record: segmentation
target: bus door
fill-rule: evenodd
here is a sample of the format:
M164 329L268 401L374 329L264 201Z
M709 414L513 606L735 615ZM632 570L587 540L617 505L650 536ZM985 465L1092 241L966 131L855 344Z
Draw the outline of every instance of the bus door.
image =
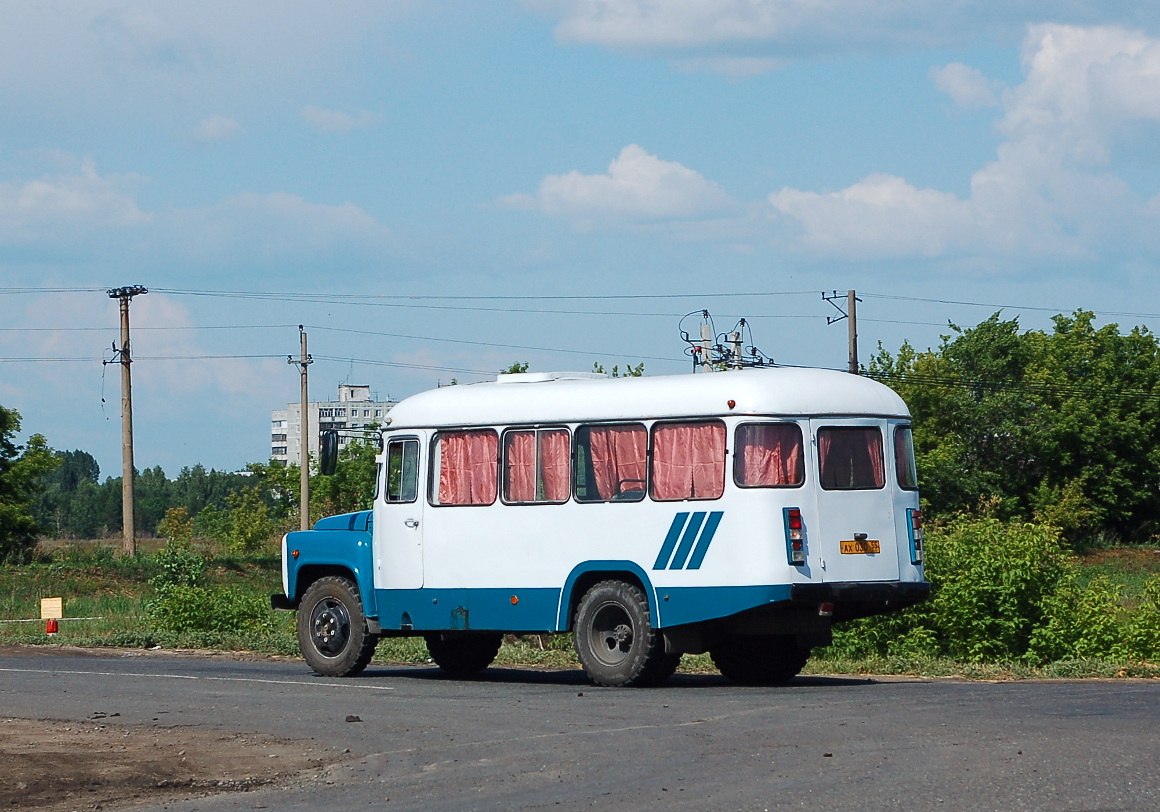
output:
M378 588L393 589L419 589L424 583L423 560L424 509L425 503L420 487L422 480L422 450L427 446L427 438L421 433L396 436L387 435L383 457L385 465L385 481L381 483L382 497L379 501L374 525L375 563L375 583Z
M811 564L819 567L822 581L878 581L899 579L899 567L892 481L886 466L886 438L880 420L821 419L810 420L815 463L814 476L817 505L817 526L808 530L807 543Z

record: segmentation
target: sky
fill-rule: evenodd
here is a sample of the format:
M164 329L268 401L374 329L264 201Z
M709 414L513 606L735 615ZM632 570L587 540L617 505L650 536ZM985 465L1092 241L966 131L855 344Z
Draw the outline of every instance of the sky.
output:
M845 368L847 327L822 292L857 290L860 358L882 347L937 347L942 336L1001 312L1027 329L1050 329L1052 315L1090 308L1100 324L1160 326L1160 4L1103 0L947 0L941 3L853 0L265 0L159 3L136 0L0 0L0 404L23 415L22 439L37 431L55 448L90 451L107 477L120 475L120 367L110 362L119 337L118 309L106 290L135 284L149 289L131 303L136 467L236 469L270 454L270 411L298 398L299 324L309 334L311 399L332 399L341 383L368 384L378 397L396 399L439 385L486 380L516 361L542 371L644 363L646 375L690 371L680 328L695 330L705 309L720 333L746 318L752 343L777 363Z

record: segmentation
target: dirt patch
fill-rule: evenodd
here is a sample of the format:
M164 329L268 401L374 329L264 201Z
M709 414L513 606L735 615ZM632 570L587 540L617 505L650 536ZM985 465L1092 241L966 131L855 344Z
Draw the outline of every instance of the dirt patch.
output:
M1122 547L1104 550L1096 550L1083 553L1080 557L1083 564L1087 566L1112 566L1127 571L1145 573L1155 573L1160 574L1160 550L1149 548L1131 548Z
M86 722L0 718L0 810L44 810L48 812L126 809L136 805L254 789L306 777L334 758L308 741L283 740L193 728L118 725L115 719L98 716Z

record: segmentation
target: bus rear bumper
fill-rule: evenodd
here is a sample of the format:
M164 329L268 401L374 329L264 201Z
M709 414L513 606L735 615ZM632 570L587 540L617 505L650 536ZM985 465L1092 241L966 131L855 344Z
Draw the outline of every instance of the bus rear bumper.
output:
M793 603L819 605L825 603L833 604L833 619L837 621L869 616L903 608L926 600L930 594L930 582L855 582L792 584L790 598Z

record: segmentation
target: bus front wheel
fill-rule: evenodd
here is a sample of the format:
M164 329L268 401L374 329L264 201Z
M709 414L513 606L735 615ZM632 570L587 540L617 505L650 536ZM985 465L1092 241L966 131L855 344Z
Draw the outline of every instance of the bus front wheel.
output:
M612 687L653 685L663 681L672 674L680 660L680 654L666 653L663 636L654 630L651 624L647 600L641 589L634 585L620 581L610 580L597 583L582 597L577 610L574 631L574 642L578 657L588 678L595 684Z
M352 676L362 671L369 663L373 655L378 639L368 628L357 585L349 579L338 576L328 576L316 580L306 591L298 608L297 630L300 647L307 663L314 671L323 676L340 677Z

